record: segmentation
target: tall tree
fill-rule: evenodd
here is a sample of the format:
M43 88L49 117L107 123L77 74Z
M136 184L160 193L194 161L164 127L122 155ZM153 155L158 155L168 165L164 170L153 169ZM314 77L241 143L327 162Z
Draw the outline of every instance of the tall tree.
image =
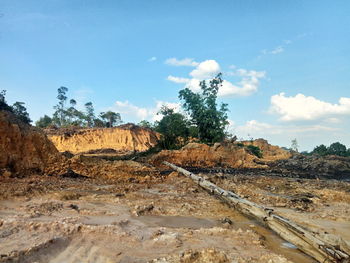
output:
M0 110L4 110L13 112L12 111L12 110L11 106L8 105L5 98L6 96L6 90L1 90L0 93Z
M29 118L29 115L25 106L23 105L26 103L22 102L15 102L12 107L13 113L20 119L24 122L29 124L33 121Z
M92 102L88 102L85 104L86 114L86 119L88 127L93 127L94 125L95 114L94 113L94 108Z
M225 138L225 127L228 125L227 116L228 109L226 104L222 103L218 109L217 96L219 88L222 86L222 75L220 72L216 77L209 81L209 86L205 80L200 82L201 93L195 93L188 88L179 91L179 97L180 99L184 100L183 106L185 110L191 118L191 122L198 128L198 135L201 142L210 143L221 141Z
M105 112L101 112L99 117L105 121L105 126L108 127L112 127L116 124L118 124L122 122L121 119L121 117L119 113L116 113L112 111L109 111Z
M62 86L57 90L58 92L57 99L59 100L58 104L54 106L55 111L53 117L55 123L59 126L63 126L67 124L66 115L67 117L67 112L65 108L65 104L67 99L66 93L68 92L68 88Z

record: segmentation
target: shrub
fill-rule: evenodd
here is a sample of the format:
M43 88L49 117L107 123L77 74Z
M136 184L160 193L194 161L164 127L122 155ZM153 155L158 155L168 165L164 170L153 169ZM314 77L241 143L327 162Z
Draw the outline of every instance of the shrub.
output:
M259 158L262 158L263 155L261 149L258 147L253 145L249 145L245 148L252 154L253 154Z

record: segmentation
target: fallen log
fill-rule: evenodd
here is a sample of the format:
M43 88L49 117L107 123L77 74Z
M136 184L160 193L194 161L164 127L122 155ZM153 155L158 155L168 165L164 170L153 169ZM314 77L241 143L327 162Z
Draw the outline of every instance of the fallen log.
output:
M181 173L194 181L203 188L247 216L255 218L262 222L285 240L293 244L301 250L318 261L324 263L330 262L335 263L350 263L350 247L331 244L319 235L277 214L271 209L242 198L238 195L230 191L225 190L217 186L209 181L182 168L168 162L163 162L164 164Z

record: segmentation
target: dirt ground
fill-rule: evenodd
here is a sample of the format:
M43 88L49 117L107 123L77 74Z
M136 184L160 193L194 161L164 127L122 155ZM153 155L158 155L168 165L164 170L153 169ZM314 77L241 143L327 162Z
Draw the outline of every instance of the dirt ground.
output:
M105 180L88 178L83 179L63 178L52 176L34 176L23 178L0 178L0 262L241 262L315 262L295 248L255 222L242 216L201 189L188 179L174 172L165 176L134 175ZM274 208L283 215L307 226L321 228L331 233L342 235L345 239L350 240L350 184L341 182L259 177L241 175L235 176L217 174L204 176L214 182L251 200Z

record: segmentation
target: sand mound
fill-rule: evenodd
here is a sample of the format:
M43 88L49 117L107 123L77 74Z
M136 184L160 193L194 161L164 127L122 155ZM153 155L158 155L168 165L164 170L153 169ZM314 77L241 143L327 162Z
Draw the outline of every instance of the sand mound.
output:
M62 152L67 151L74 153L74 154L79 153L93 151L101 149L112 149L118 151L145 151L156 145L160 135L149 129L140 127L133 124L126 124L113 128L76 129L74 130L50 130L46 131L50 140L52 141L58 150Z
M217 143L212 146L196 143L190 143L179 150L171 151L165 150L154 156L150 160L151 163L157 166L161 165L164 160L180 166L189 167L218 167L241 168L267 168L267 163L274 160L286 159L290 157L290 153L276 146L271 145L265 140L259 139L252 142L234 143ZM244 145L248 145L249 143L259 147L262 150L263 158L258 158L249 151Z
M40 129L35 128L20 121L11 113L4 111L0 111L0 174L7 175L18 174L41 173L45 171L46 167L53 163L61 161L63 157L59 153L53 144Z

